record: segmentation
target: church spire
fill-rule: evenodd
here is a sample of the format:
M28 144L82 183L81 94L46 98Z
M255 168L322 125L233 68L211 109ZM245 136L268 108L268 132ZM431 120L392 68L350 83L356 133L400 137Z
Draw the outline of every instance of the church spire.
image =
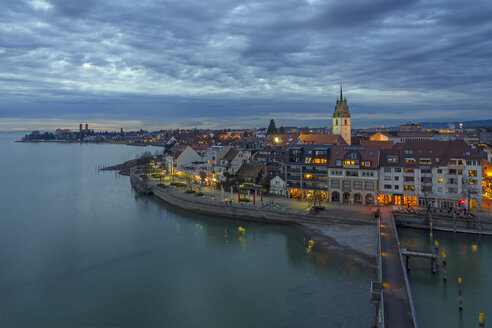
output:
M340 83L340 101L343 101L342 87L342 83Z

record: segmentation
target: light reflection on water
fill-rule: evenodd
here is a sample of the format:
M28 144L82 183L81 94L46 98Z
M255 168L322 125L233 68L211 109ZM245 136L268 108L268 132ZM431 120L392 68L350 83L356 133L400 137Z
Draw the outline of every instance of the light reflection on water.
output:
M137 195L130 188L128 178L109 172L99 172L94 169L102 163L115 163L132 158L145 149L119 145L55 144L15 144L11 142L0 142L0 204L3 212L0 221L0 327L21 326L49 327L53 326L186 327L299 327L307 326L371 327L374 320L374 309L368 300L369 283L375 274L353 261L304 242L305 236L294 228L196 215L167 206L155 198Z
M448 232L434 231L434 238L439 241L441 251L447 252L447 281L442 280L442 271L432 275L429 260L411 258L410 265L409 278L416 306L417 316L421 327L478 327L478 318L479 312L485 312L485 317L492 316L492 303L489 298L492 291L492 282L490 274L492 267L492 237ZM402 245L409 244L413 249L429 250L429 240L428 231L398 228L399 234ZM457 280L458 276L463 278L463 311L458 311L458 293Z

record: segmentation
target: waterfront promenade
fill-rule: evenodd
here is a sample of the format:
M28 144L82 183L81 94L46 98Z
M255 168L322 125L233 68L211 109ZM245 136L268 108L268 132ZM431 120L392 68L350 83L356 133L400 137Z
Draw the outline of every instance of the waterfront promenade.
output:
M309 214L306 201L298 201L284 197L275 197L269 196L263 198L263 203L258 196L254 204L250 195L251 201L237 203L237 194L223 193L219 191L214 191L210 188L201 188L203 195L199 196L195 193L185 193L185 187L174 187L162 188L158 186L159 180L150 180L146 183L150 185L155 195L167 202L175 206L197 212L228 217L253 219L259 221L293 224L304 223L339 223L369 225L375 225L377 221L373 217L373 212L377 209L367 206L352 206L348 207L342 204L332 203L325 204L326 209L315 214Z

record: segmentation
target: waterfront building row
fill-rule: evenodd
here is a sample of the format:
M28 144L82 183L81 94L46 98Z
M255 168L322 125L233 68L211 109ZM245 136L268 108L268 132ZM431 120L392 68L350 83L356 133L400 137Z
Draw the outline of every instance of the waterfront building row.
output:
M428 140L412 140L402 143L398 143L389 149L381 149L377 146L315 145L297 145L289 149L288 157L285 163L286 181L289 196L293 198L308 199L314 196L328 202L392 205L399 206L416 206L449 209L467 208L472 209L480 209L482 205L482 196L481 192L482 176L479 153L461 140L442 141Z

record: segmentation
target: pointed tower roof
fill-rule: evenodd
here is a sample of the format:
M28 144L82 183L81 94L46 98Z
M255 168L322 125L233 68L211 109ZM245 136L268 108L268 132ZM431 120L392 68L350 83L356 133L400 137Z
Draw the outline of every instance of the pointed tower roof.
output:
M345 117L349 118L350 114L346 99L343 99L342 86L342 84L340 84L340 98L341 99L337 100L333 117Z

